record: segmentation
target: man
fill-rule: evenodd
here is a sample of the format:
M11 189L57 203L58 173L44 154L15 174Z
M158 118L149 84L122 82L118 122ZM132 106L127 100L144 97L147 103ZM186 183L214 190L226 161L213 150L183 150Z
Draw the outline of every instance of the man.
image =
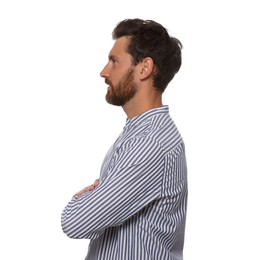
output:
M121 134L108 152L104 160L99 177L92 185L85 188L76 194L63 210L62 217L62 229L71 238L86 238L91 240L86 260L145 260L149 259L160 260L182 260L185 228L187 197L187 176L184 142L169 114L168 106L162 104L162 94L167 86L181 66L181 50L182 46L179 40L170 36L165 28L154 21L137 19L127 19L120 22L113 31L113 38L115 42L109 54L108 62L100 74L108 86L106 97L108 103L122 107L127 116L126 124Z

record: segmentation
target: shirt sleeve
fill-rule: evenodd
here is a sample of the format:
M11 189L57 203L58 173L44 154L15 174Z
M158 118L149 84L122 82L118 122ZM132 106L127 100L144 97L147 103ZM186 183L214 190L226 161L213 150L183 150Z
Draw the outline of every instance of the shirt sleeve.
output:
M61 219L63 231L71 238L83 238L94 239L101 235L107 228L116 226L121 224L134 215L155 199L160 197L162 177L164 169L164 158L163 153L159 145L155 142L147 142L146 139L139 139L126 147L122 147L114 152L113 167L110 167L110 171L107 176L96 189L70 201L63 210Z

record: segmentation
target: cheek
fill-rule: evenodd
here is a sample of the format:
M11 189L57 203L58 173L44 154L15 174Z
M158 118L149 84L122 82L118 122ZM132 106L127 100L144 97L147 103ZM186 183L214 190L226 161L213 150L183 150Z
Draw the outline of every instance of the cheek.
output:
M117 75L111 75L110 80L113 86L118 85L122 78L122 77L119 76L119 74Z

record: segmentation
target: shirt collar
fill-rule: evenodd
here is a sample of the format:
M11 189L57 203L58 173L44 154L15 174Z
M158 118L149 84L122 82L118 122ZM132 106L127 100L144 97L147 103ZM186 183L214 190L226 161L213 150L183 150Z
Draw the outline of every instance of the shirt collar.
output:
M143 113L136 116L132 118L127 118L126 121L125 128L129 128L136 125L142 123L140 122L144 122L148 120L153 116L157 114L165 114L169 113L169 106L167 105L163 105L163 106L151 109L144 112Z

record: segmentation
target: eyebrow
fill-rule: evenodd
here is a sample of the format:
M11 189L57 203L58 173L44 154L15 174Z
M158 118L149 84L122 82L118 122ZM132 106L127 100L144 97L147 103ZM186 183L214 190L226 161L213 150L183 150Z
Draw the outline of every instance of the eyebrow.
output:
M117 58L116 57L116 56L112 54L111 54L108 56L109 60Z
M118 59L118 57L114 55L110 54L108 57L109 60L116 59Z

